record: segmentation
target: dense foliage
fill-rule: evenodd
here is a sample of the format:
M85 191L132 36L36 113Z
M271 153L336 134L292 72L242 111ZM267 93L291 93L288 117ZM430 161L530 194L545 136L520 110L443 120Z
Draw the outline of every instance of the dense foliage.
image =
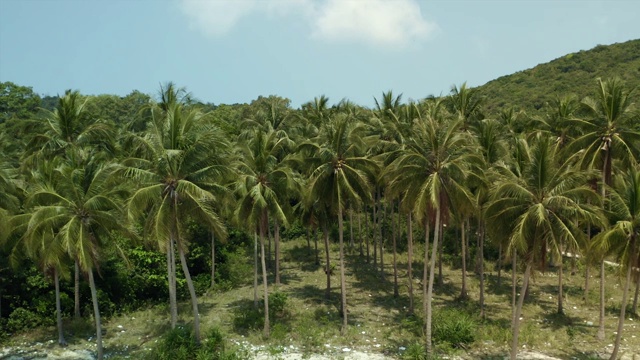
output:
M640 146L638 93L633 87L640 69L640 40L575 54L475 89L454 86L449 96L407 103L387 91L371 110L346 101L330 106L324 95L294 110L287 99L275 96L261 97L249 104L217 105L196 102L190 94L171 83L162 86L156 98L135 91L124 97L107 95L85 96L70 90L50 104L27 87L3 82L0 103L0 295L0 337L41 325L58 325L59 344L66 344L62 319L92 315L96 326L98 357L102 358L100 314L108 316L168 300L171 330L162 341L159 354L179 349L182 358L217 356L228 359L218 332L207 333L208 342L201 345L198 296L210 289L224 291L254 281L254 301L239 309L236 331L262 328L268 338L272 321L277 325L287 319L286 293L269 293L268 274L273 273L276 287L280 282L280 242L319 230L324 241L327 298L331 297L331 275L340 274L342 332L347 332L348 297L344 264L347 227L363 216L371 221L372 231L359 241L361 259L372 265L384 277L384 252L393 250L395 295L399 296L395 252L408 250L408 277L412 280L413 244L425 240L421 313L413 308L413 281L409 281L410 315L418 312L427 356L433 355L432 336L436 343L458 348L474 341L475 322L445 310L433 313L432 306L436 269L436 258L460 256L463 283L460 301L472 301L466 290L466 269L472 252L480 283L480 308L485 318L483 260L512 260L512 268L525 271L519 296L513 291L512 360L517 354L519 318L531 274L565 252L582 253L596 263L614 255L628 269L619 330L621 334L630 283L639 276L630 270L638 264L637 177ZM177 325L177 299L191 300L193 327L192 331ZM330 242L339 243L339 265L330 264ZM497 108L507 104L538 110L532 114ZM560 264L558 312L562 313L562 268ZM594 72L622 78L590 79ZM548 98L575 93L581 97ZM263 297L260 302L257 289L261 281ZM353 235L349 236L349 249L355 248ZM515 86L529 87L525 96ZM568 73L576 83L564 83Z

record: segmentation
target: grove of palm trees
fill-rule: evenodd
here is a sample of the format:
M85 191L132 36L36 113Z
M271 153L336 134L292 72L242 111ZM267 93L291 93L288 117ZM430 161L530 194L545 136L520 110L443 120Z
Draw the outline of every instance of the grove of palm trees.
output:
M161 84L156 95L86 96L73 89L45 102L29 88L2 82L0 138L0 345L10 348L27 341L46 343L50 352L61 347L85 346L95 358L242 358L254 356L245 346L252 343L276 358L293 349L306 354L335 351L334 356L346 356L353 349L410 359L518 357L533 351L564 359L629 359L640 354L638 299L640 280L640 90L629 86L625 78L594 78L587 97L562 93L535 113L514 106L487 110L487 98L465 84L454 85L448 95L408 101L392 90L376 96L373 109L320 96L296 108L279 96L260 97L250 104L216 105L199 101L185 89L173 83Z

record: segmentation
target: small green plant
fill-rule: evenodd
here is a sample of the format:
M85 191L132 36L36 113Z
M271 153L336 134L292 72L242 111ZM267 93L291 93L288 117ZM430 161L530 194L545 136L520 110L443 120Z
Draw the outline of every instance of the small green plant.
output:
M425 347L421 343L417 342L410 344L402 355L402 360L427 360L428 358Z
M434 313L433 328L433 334L435 342L445 344L453 348L458 348L465 347L475 341L476 328L477 326L474 320L469 316L454 309L440 309Z

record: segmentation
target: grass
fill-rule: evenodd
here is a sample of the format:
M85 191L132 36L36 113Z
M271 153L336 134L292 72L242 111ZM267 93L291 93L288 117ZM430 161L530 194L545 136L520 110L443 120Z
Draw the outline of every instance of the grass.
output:
M422 264L416 260L414 270L415 316L408 313L406 253L399 256L400 297L393 298L392 254L385 253L385 277L359 257L357 249L347 254L347 283L349 326L345 334L340 334L341 318L339 314L340 294L339 272L332 276L331 300L324 299L326 280L322 265L313 265L314 256L307 253L305 240L301 238L282 243L281 285L277 289L270 280L270 293L280 292L284 297L284 308L271 319L271 338L263 338L261 326L253 326L237 319L241 316L250 317L249 313L253 307L253 288L247 286L224 292L210 292L199 297L199 304L203 334L209 329L217 327L230 343L260 346L274 357L291 349L306 354L321 353L347 347L369 352L384 353L395 358L421 358L420 346L424 341L422 332L421 293ZM614 342L621 291L618 275L611 268L605 285L607 294L606 341L600 342L595 339L598 321L598 270L593 268L591 286L587 304L583 299L584 271L572 275L565 273L565 314L556 314L557 280L556 272L537 273L532 280L532 287L523 310L520 340L520 347L565 359L590 359L606 350ZM487 272L486 319L480 319L478 302L479 285L477 276L470 272L467 279L469 299L465 301L458 300L461 282L461 272L444 264L444 283L434 288L434 319L450 320L473 336L471 341L449 343L443 340L435 344L439 355L453 354L474 359L502 358L508 352L511 336L510 326L511 312L511 272L502 271L502 288L497 288L497 271ZM104 320L106 353L123 357L138 358L152 351L169 328L168 307L161 305ZM93 334L90 319L66 324L67 338L72 348L90 348ZM640 323L637 317L632 320L626 319L622 352L640 354ZM51 327L13 336L12 343L55 340L55 328ZM190 305L186 301L179 306L179 323L190 327L192 319ZM331 261L337 263L338 250L334 244ZM422 252L419 246L414 257L419 260ZM494 270L493 263L484 268Z

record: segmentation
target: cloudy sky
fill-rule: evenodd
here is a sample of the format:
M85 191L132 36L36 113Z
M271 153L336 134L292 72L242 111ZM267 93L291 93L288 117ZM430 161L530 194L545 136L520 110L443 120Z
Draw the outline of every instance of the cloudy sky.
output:
M135 89L154 95L162 82L173 81L204 102L223 103L249 102L260 95L276 94L291 99L295 107L322 94L328 95L332 103L346 97L362 105L372 106L374 97L389 89L413 99L448 93L451 86L466 81L474 87L498 77L535 66L571 52L589 49L599 44L608 44L640 38L640 0L571 1L555 0L447 1L441 0L186 0L0 0L0 80L33 87L40 94L56 95L71 87L89 95L105 93L125 95Z

